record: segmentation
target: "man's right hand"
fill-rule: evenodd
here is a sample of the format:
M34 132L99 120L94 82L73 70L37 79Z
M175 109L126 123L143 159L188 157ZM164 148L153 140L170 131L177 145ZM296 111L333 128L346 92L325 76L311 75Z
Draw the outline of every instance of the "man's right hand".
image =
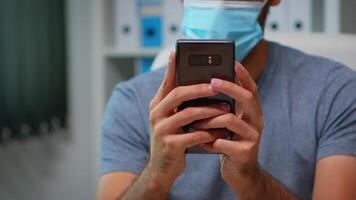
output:
M179 175L183 174L185 167L185 150L196 145L213 142L218 138L223 138L221 132L208 131L196 131L185 134L181 128L182 127L198 120L215 117L222 114L228 113L230 109L228 105L219 105L200 107L189 107L181 111L177 112L177 107L186 101L204 97L215 96L217 93L211 88L209 84L201 84L197 85L176 87L175 62L175 53L171 53L167 70L163 81L156 95L151 102L150 107L151 148L149 163L145 169L146 175L148 174L152 184L156 187L164 186L167 191Z

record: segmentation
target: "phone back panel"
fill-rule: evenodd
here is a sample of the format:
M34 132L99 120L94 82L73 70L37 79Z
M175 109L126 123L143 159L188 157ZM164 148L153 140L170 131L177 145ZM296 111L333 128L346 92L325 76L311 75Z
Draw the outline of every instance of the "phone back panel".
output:
M234 41L228 41L224 40L220 41L216 40L178 40L176 48L177 54L176 62L177 72L177 82L180 86L196 84L203 83L210 83L211 78L215 77L234 82L235 76L234 70L235 56L235 45ZM220 64L215 65L211 66L199 66L198 64L193 66L190 62L190 57L195 56L210 56L220 56L221 60Z
M235 73L234 69L235 61L235 45L234 41L222 40L178 40L176 48L176 74L177 86L184 86L205 83L210 83L212 78L220 78L231 82L235 82ZM231 109L230 112L235 114L235 100L224 94L220 93L213 97L201 98L185 102L177 108L178 110L182 110L187 107L194 106L201 106L215 104L225 103L229 104ZM195 147L191 149L188 149L187 153L209 153L199 148ZM189 132L192 130L190 125L186 125L188 126L182 127L185 132Z

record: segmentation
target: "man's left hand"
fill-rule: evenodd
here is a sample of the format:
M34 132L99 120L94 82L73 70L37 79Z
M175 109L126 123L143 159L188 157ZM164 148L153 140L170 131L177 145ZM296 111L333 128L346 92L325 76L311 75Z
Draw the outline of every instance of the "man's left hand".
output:
M198 122L194 126L195 129L202 129L206 130L210 129L225 128L232 132L234 135L232 140L222 139L218 139L214 142L202 145L206 150L223 153L221 160L221 173L222 177L231 188L240 195L244 196L244 194L252 192L255 184L257 183L260 172L257 162L257 158L261 135L263 130L264 123L263 118L262 107L260 103L257 86L247 70L240 64L236 62L235 70L238 84L218 79L211 79L211 86L215 91L223 93L233 98L238 102L236 107L241 107L242 113L233 114L231 113L225 114Z

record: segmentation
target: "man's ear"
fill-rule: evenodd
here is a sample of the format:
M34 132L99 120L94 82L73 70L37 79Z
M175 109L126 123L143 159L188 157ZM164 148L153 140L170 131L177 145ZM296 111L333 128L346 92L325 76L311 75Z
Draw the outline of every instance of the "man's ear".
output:
M281 0L269 0L269 5L272 6L276 6L280 4Z

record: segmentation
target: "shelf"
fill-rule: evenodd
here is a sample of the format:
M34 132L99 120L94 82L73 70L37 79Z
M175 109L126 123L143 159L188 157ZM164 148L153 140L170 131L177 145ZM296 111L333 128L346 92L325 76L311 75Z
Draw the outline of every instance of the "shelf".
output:
M150 57L154 57L163 49L148 49L130 50L123 50L112 48L110 48L106 50L105 55L106 57L111 58L135 58Z

